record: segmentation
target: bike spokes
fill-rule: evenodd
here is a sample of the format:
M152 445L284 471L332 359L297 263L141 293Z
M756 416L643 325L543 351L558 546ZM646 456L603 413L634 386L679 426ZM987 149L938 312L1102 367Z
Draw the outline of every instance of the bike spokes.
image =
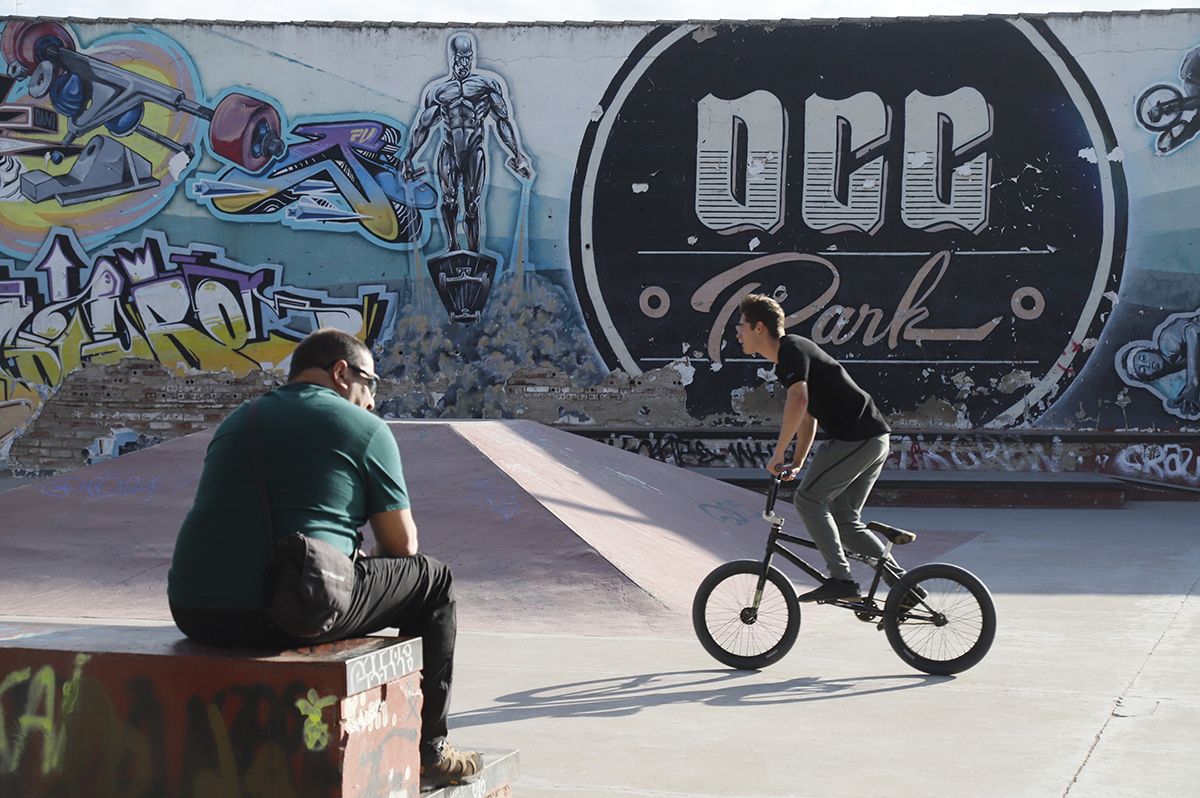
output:
M755 656L768 650L779 642L787 627L789 614L784 598L772 583L767 583L757 607L754 602L757 585L757 575L745 574L726 579L712 594L705 612L706 624L713 638L723 649L740 656Z
M720 566L703 581L693 603L693 624L699 639L709 653L723 663L734 667L751 669L760 668L782 657L795 641L800 619L794 591L786 578L774 568L768 568L766 579L762 580L762 564L751 561L740 561ZM764 582L756 603L760 579Z
M996 620L994 604L985 586L973 575L963 569L947 564L933 564L915 569L906 576L900 590L911 586L913 591L889 597L887 612L882 623L888 634L889 641L900 656L921 670L936 674L957 673L974 665L986 654L994 637ZM925 593L923 598L917 598L917 591Z
M921 583L929 596L911 610L904 619L900 634L914 652L929 659L944 660L955 659L970 650L983 631L983 611L975 596L959 583L943 579L937 579Z

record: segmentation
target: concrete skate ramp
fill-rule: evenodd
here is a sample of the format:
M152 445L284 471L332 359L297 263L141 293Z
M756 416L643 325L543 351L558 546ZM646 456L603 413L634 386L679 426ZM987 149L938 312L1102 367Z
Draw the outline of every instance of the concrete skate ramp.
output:
M76 618L170 619L165 596L165 580L177 531L193 497L210 433L200 433L55 477L34 481L0 494L0 612L9 617Z
M641 634L683 630L695 587L707 572L724 560L761 556L766 535L761 495L542 425L520 421L391 422L401 450L423 551L452 565L456 580L461 626L477 630ZM199 433L54 478L33 482L0 494L0 613L7 617L169 620L164 587L176 531L191 503L210 433ZM927 535L917 554L926 561L974 535L946 532ZM803 529L790 506L780 504L791 530Z

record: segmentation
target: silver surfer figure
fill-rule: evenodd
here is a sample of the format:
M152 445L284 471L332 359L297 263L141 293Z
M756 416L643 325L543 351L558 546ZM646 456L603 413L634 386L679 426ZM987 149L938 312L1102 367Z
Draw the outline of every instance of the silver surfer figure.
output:
M461 186L468 249L478 253L480 242L480 206L486 173L485 130L487 120L490 116L501 142L511 155L506 164L514 173L527 180L531 178L532 168L528 157L523 153L510 116L504 88L497 77L475 72L476 45L470 33L458 32L451 37L448 48L450 74L429 84L424 91L422 109L413 125L408 150L402 164L405 178L411 181L420 177L425 171L413 165L413 160L427 141L434 124L441 121L442 141L437 156L437 169L441 192L441 211L450 251L459 250L457 223L459 211L459 190Z

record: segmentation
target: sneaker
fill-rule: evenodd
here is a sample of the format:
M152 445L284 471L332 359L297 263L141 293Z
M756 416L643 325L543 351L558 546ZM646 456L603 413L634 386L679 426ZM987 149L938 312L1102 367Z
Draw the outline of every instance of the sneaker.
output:
M422 761L420 775L422 789L428 789L468 783L475 780L480 774L483 767L481 757L477 752L456 750L448 741L442 740L438 744L431 758Z
M824 602L842 599L855 599L860 597L861 593L858 583L852 580L831 579L816 589L798 596L799 602Z
M918 605L920 601L928 597L928 593L925 589L918 585L913 588L901 599L899 607L900 611L905 612L909 611Z

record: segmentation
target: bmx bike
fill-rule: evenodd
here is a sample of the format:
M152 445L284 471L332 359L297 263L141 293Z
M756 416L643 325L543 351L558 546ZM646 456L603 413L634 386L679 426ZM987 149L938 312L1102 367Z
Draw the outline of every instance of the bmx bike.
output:
M901 573L889 560L892 547L913 542L917 534L873 521L867 528L887 538L883 556L878 558L847 551L847 558L868 564L876 571L865 596L823 603L852 611L860 621L876 624L900 658L916 669L934 675L951 675L978 665L991 647L996 631L996 608L986 585L966 569L947 563L930 563ZM692 604L693 629L706 651L721 663L736 669L761 669L776 662L788 653L797 639L801 618L800 602L788 577L771 563L777 553L823 584L830 580L788 547L795 546L817 549L815 542L781 532L785 519L773 512L781 480L777 475L769 486L763 518L771 524L764 559L732 561L717 567L701 582ZM886 571L895 583L883 599L875 596Z
M1176 86L1169 84L1157 84L1145 90L1137 100L1135 113L1140 124L1148 130L1158 132L1169 130L1182 121L1183 114L1187 111L1200 109L1200 96L1187 96Z

